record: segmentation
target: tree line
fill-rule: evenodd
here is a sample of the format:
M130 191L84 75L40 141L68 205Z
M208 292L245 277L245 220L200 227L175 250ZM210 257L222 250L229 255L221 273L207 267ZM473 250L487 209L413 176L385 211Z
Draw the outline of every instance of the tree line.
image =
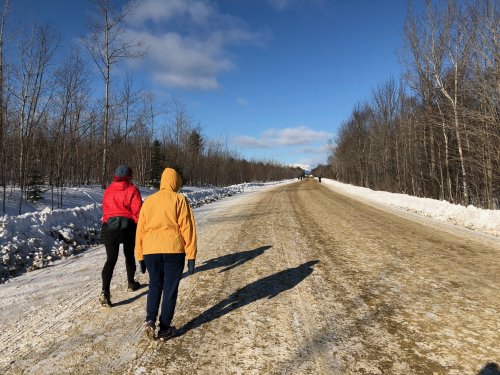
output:
M350 116L342 125L335 139L330 142L331 150L327 165L320 166L313 171L350 184L376 189L444 200L454 203L494 209L499 207L500 185L500 2L492 0L456 1L450 0L445 3L426 2L425 12L417 14L409 8L404 30L405 47L402 54L405 74L400 81L390 79L375 88L368 99L355 105Z
M123 28L126 18L134 11L133 2L122 8L116 8L110 0L92 0L95 12L88 22L88 36L68 52L63 51L58 33L49 25L35 24L26 29L13 31L7 40L4 36L5 25L8 20L9 0L4 0L0 29L0 183L2 187L2 213L6 211L5 203L10 189L20 188L19 213L25 200L38 196L32 192L43 186L52 192L52 209L62 206L64 187L85 184L98 184L104 187L111 180L115 166L126 163L132 167L137 183L144 186L158 186L159 176L165 166L179 166L190 184L220 186L252 181L265 181L296 177L299 172L295 169L270 161L246 160L228 148L223 139L214 140L205 138L199 125L194 124L180 100L174 98L170 103L158 104L151 93L137 89L131 73L119 79L114 71L126 60L140 58L148 52L140 42L130 41L124 38Z

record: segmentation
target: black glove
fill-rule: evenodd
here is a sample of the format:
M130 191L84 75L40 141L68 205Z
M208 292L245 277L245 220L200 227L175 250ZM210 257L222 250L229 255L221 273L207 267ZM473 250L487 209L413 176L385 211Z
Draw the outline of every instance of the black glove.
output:
M140 260L142 261L139 261L140 269L142 274L144 274L146 271L146 264L144 260Z
M188 275L192 275L194 273L195 267L195 259L189 259L188 262Z

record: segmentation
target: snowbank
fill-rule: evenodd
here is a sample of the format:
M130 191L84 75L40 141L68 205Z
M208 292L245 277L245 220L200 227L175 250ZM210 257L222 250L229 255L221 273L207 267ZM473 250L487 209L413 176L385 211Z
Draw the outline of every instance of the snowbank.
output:
M100 205L93 204L82 207L55 210L45 209L40 212L34 212L16 216L6 216L0 217L0 241L1 251L0 280L4 282L7 277L16 274L21 271L42 268L50 262L60 258L72 255L76 252L81 251L96 243L100 225L101 212Z

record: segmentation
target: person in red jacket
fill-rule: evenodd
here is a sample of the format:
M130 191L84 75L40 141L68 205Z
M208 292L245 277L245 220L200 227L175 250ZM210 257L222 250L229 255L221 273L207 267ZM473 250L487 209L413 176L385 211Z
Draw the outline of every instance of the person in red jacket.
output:
M111 304L110 286L113 273L118 257L120 243L123 243L123 250L125 258L128 283L128 291L134 291L140 288L140 283L134 279L136 269L136 265L134 253L136 227L142 203L142 197L137 187L132 184L132 172L131 168L125 165L121 165L116 168L113 182L107 187L104 193L102 206L103 212L101 232L101 240L106 249L107 259L102 270L102 291L99 300L102 305L109 308Z

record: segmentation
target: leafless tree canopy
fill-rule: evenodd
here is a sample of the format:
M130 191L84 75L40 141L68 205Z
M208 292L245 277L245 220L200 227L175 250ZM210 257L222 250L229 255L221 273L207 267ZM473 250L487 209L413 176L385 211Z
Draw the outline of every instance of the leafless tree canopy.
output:
M176 99L170 103L158 104L152 94L135 88L133 76L127 73L121 80L112 75L112 69L129 58L140 58L146 51L140 43L124 40L121 30L124 18L134 10L133 4L118 10L111 6L112 2L107 0L94 0L96 15L89 22L89 34L81 50L76 47L63 54L57 32L48 25L32 25L22 32L12 32L8 39L4 38L4 24L8 25L8 0L5 0L0 27L0 182L2 186L2 201L1 212L5 212L5 202L12 188L20 187L23 193L19 203L19 213L30 189L37 185L52 192L50 205L54 208L60 207L64 189L69 186L88 184L106 185L111 179L115 166L126 163L133 169L135 181L144 186L157 186L163 167L172 166L182 168L186 182L199 185L227 185L258 180L264 181L295 177L300 173L297 169L283 166L271 161L266 162L244 159L228 148L224 140L206 139L199 125L194 123L180 100ZM4 62L3 48L5 40L9 40L9 60ZM100 81L102 86L93 84Z
M500 2L493 0L477 0L464 3L450 0L445 4L428 1L426 11L418 16L409 8L405 29L405 75L399 84L392 79L375 89L367 102L355 106L349 119L344 122L332 146L329 165L321 166L315 171L345 182L378 190L384 190L440 199L459 204L472 204L487 208L499 208L500 189Z

